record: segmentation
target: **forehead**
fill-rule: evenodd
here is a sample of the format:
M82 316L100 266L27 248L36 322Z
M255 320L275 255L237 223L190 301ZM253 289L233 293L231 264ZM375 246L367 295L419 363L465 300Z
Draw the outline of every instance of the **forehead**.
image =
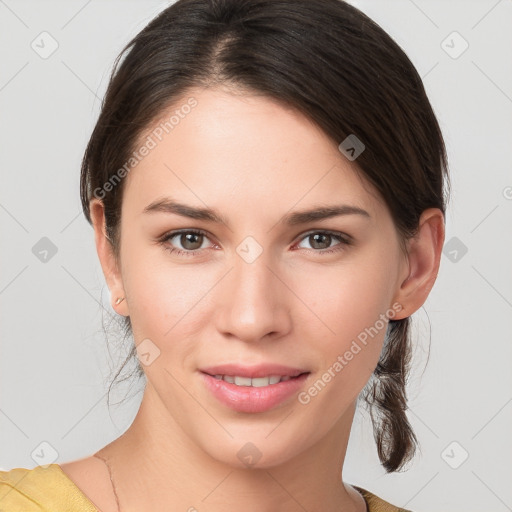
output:
M304 207L312 204L345 202L376 212L383 207L373 188L357 173L353 163L348 161L338 150L338 145L305 116L271 99L262 96L231 94L220 89L192 90L183 100L177 102L147 129L140 138L139 146L145 143L151 148L126 177L123 205L140 212L150 203L163 196L169 196L197 206L211 206L230 215L229 211L242 215L258 211L260 216L282 214L295 206ZM186 104L194 104L194 108L184 108Z

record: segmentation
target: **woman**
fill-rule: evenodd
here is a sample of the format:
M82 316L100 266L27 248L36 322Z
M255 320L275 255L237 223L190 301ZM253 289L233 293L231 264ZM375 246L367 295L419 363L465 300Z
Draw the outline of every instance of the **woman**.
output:
M115 309L132 333L146 384L140 409L127 432L94 454L78 461L0 473L1 505L5 510L57 509L83 511L235 510L382 511L399 510L369 491L342 481L342 468L358 398L370 405L379 458L388 473L403 468L414 454L416 439L407 418L406 382L410 352L408 319L426 301L437 276L443 242L447 161L442 135L418 74L405 54L380 27L352 6L336 0L180 0L160 14L125 49L115 66L100 115L82 161L81 192L84 212L94 229L97 250Z

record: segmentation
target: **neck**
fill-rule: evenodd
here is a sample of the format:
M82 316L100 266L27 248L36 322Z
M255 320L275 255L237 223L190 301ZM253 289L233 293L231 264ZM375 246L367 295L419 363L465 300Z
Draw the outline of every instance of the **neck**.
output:
M284 463L262 468L252 467L233 467L212 458L193 442L181 428L165 414L163 423L161 404L151 387L147 385L141 405L134 421L125 433L96 454L108 461L121 512L147 512L157 510L179 510L195 512L207 509L212 512L241 509L248 511L269 512L297 512L307 510L322 510L328 512L357 512L367 510L364 501L357 491L342 482L342 471L355 405L345 417L341 417L328 434L315 444Z

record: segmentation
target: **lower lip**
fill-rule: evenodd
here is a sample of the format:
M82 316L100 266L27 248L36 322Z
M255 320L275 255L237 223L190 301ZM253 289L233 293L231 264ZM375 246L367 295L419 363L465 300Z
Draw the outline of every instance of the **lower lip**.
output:
M206 386L219 401L225 405L239 412L252 413L264 412L273 408L280 404L292 396L300 390L309 374L307 373L283 382L262 387L240 386L218 379L208 374L201 372L203 378Z

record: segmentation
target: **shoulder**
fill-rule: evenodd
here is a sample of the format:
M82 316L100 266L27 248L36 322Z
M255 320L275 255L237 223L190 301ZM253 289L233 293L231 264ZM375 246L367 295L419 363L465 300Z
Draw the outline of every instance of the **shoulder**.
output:
M364 498L367 504L367 508L368 512L412 512L410 511L393 505L367 490L357 486L353 486L356 490L360 492Z
M54 512L98 512L95 507L67 476L63 472L58 464L50 464L45 466L37 466L33 469L21 468L15 468L8 471L0 471L0 510L10 511L19 510L26 512L40 512L50 510Z

